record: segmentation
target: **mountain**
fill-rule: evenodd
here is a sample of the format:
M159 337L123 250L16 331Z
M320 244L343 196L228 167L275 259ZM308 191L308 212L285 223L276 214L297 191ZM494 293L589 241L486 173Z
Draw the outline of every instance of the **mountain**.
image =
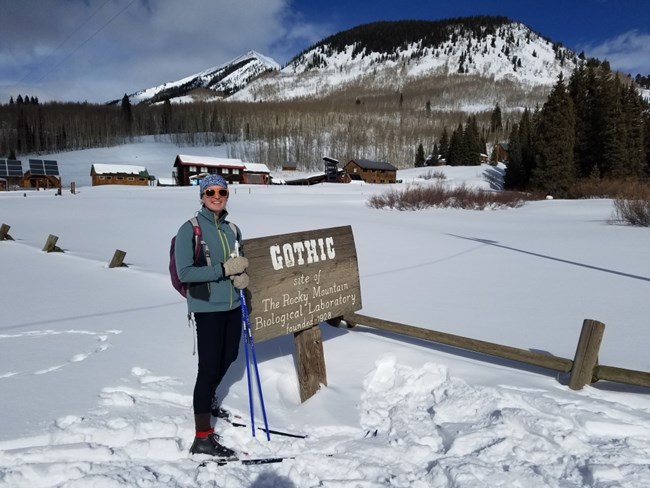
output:
M186 99L191 100L202 96L201 89L205 89L207 94L221 98L227 97L240 90L252 81L267 72L280 69L280 65L272 59L253 51L249 52L222 65L214 67L174 82L169 82L159 86L139 91L129 95L131 104L143 103L157 103L168 99L179 101Z
M235 101L274 101L337 96L347 93L359 98L399 92L436 88L447 92L447 100L442 95L435 107L448 109L484 103L489 108L509 90L514 92L517 100L505 105L533 106L537 101L543 101L561 72L567 78L580 61L580 57L559 43L550 41L521 23L502 17L481 16L432 21L415 20L378 22L359 26L328 37L296 56L281 70L275 62L256 53L250 53L222 66L176 82L131 95L133 102L152 102L184 96L198 87L207 88L222 98ZM448 88L474 82L473 92L462 96ZM247 59L255 69L248 69ZM532 95L534 101L523 100Z

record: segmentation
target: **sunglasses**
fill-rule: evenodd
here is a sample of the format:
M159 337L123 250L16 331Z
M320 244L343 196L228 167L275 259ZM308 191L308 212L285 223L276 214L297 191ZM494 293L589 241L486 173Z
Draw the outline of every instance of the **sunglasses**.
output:
M203 195L210 197L216 196L214 195L218 193L219 196L223 197L227 197L229 193L227 189L221 189L217 190L213 189L209 189L204 191Z

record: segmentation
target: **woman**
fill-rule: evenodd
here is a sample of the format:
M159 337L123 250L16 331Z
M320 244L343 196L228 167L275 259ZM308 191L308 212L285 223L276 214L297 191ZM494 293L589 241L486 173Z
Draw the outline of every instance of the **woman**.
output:
M200 194L202 207L197 216L201 231L202 251L195 262L194 230L191 222L185 222L176 233L175 258L178 276L181 281L188 284L187 304L189 312L194 314L197 332L198 372L193 394L193 405L196 435L190 450L191 454L206 454L231 458L235 452L219 443L220 439L211 426L211 408L216 389L238 354L242 321L239 290L248 287L248 276L245 271L249 261L244 257L236 255L236 242L241 240L236 228L226 220L227 215L226 206L229 196L227 181L222 176L211 174L200 180ZM239 251L241 255L242 247L239 241Z

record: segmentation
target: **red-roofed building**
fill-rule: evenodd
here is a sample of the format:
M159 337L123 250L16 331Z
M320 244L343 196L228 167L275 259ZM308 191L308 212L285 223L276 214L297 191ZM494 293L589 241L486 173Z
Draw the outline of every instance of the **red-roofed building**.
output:
M174 176L179 186L185 186L196 185L200 179L209 174L217 174L223 176L230 184L235 183L243 183L243 177L245 165L240 159L185 155L177 155L174 164Z

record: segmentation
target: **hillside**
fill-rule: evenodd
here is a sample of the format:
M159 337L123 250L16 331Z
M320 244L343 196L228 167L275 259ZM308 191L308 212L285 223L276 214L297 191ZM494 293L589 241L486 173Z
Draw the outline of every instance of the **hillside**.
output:
M580 61L576 54L559 43L550 41L523 24L501 17L484 16L431 21L410 20L378 22L359 26L328 37L296 56L282 69L273 61L256 53L249 53L220 67L130 95L132 102L156 103L165 99L184 101L198 88L205 88L217 98L233 101L278 101L351 97L358 100L402 92L420 93L427 90L434 109L451 110L466 106L477 111L492 108L497 100L506 108L516 109L541 103L561 72L567 77Z

